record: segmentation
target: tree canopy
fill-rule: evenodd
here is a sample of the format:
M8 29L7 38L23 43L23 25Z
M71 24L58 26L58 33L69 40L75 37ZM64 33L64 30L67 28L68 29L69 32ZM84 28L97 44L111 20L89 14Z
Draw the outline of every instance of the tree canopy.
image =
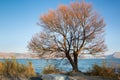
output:
M50 52L51 53L56 52L57 56L58 55L61 53L63 53L70 62L72 66L74 71L78 71L78 65L77 67L78 60L77 62L78 55L85 53L87 54L102 53L106 50L106 46L104 43L104 30L105 26L104 19L93 9L91 4L83 1L81 2L75 1L77 2L72 3L68 6L64 5L60 5L56 10L51 10L47 13L42 15L40 18L39 26L43 28L43 31L34 35L29 44L28 47L31 50L38 53L43 54Z

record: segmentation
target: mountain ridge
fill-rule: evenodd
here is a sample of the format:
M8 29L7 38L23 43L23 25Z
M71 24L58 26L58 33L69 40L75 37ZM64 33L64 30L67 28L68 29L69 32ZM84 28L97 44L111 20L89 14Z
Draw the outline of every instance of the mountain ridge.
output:
M33 53L22 53L8 52L0 52L0 58L10 58L23 59L38 59L42 58L47 59L54 59L58 58L56 59L63 58L61 56L57 56L53 54L47 55L42 56L44 57L39 57L37 54ZM114 53L110 55L106 55L102 54L103 55L96 55L84 54L78 57L81 59L98 59L96 58L100 59L98 58L103 59L107 58L105 59L110 58L120 58L120 52L114 52ZM65 56L64 55L64 57L65 57Z

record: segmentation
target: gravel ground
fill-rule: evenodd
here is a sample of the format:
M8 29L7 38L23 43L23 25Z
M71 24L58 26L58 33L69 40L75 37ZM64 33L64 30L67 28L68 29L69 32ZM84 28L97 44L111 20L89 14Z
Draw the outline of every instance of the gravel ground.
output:
M110 78L106 78L98 76L92 76L84 75L83 73L77 72L79 73L75 73L69 74L69 76L70 80L120 80L118 77L118 79Z
M70 80L120 80L120 78L116 79L110 78L105 78L98 76L88 76L81 73L74 73L70 74L64 74L69 77ZM10 78L6 78L2 77L2 79L0 76L0 80L42 80L41 77L32 77L28 79L26 78L15 78L17 79Z

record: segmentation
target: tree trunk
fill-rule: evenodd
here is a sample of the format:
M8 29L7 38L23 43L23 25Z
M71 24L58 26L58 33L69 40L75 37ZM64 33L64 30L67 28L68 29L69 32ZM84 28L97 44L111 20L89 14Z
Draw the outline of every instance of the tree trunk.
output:
M70 55L68 54L70 53L66 53L66 56L70 63L72 67L74 67L74 63Z
M78 72L79 71L78 66L78 54L74 53L73 52L74 58L74 65L73 70L74 72Z
M79 71L78 68L78 58L77 60L78 54L74 54L74 61L68 53L66 53L66 56L70 63L73 69L72 71L74 72L78 72Z

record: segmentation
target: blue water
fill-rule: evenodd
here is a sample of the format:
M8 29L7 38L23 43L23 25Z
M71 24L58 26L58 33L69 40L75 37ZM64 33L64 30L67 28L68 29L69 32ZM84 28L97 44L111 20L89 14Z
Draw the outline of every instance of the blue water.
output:
M70 65L68 60L66 59L17 59L17 61L21 63L26 65L30 60L33 64L34 68L37 73L40 73L43 69L44 67L50 64L52 64L56 66L58 68L65 71L69 71L73 69L72 68L71 65ZM79 70L82 70L80 71L85 72L95 64L102 65L103 62L106 62L108 66L112 66L117 67L119 64L120 66L120 59L80 59L78 60L78 64ZM3 61L3 59L0 60L1 61Z

